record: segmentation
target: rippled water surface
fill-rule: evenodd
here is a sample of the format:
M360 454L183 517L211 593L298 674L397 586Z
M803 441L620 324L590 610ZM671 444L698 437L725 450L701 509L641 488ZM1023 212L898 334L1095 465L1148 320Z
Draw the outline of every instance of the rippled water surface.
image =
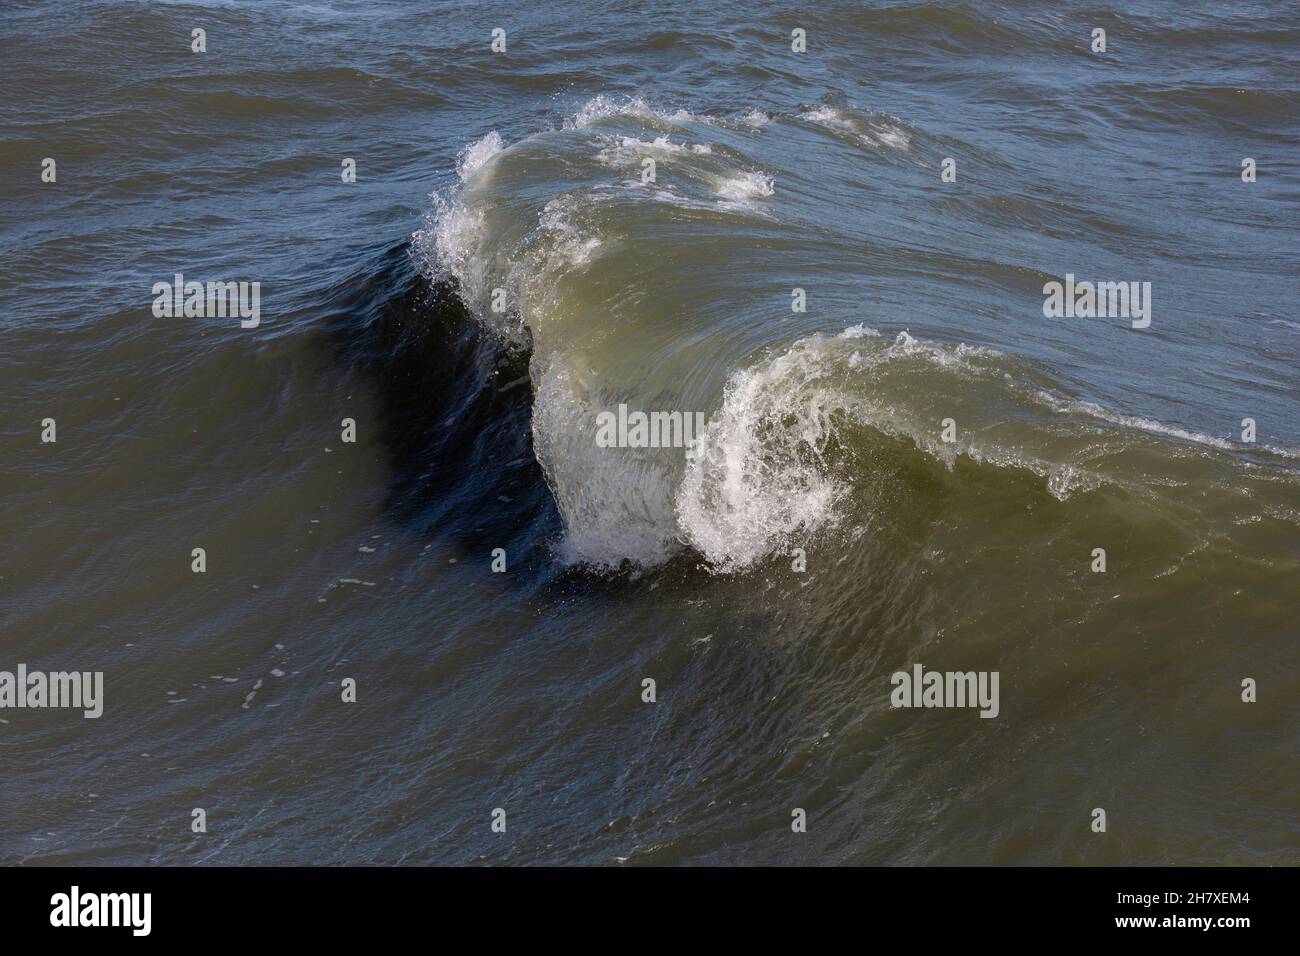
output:
M1300 14L1293 3L820 3L800 12L776 3L17 2L0 17L0 330L0 667L104 672L104 713L0 709L0 860L9 863L449 863L1294 864L1300 857L1300 438L1297 213L1300 202ZM914 667L1000 674L1000 710L891 708L891 675ZM260 320L153 315L153 284L187 280L260 282ZM1150 283L1150 320L1044 316L1045 284L1077 281ZM598 416L619 407L702 416L701 450L602 447ZM193 808L207 810L208 833L190 832Z

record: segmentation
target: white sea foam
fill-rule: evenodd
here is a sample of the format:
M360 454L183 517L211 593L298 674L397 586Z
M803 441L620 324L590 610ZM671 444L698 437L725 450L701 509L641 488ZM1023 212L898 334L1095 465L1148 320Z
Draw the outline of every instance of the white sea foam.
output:
M774 179L758 172L747 171L722 179L717 188L718 195L727 200L741 203L754 199L774 195Z
M1040 390L1035 394L1039 401L1058 413L1079 416L1086 416L1113 424L1179 439L1224 450L1232 450L1235 446L1231 441L1169 425L1147 418L1111 412L1092 402L1066 399L1044 390Z
M771 115L757 108L728 116L720 116L681 109L670 110L656 108L639 96L615 96L600 94L586 101L574 114L563 121L563 128L570 130L587 129L611 118L628 117L640 120L648 125L681 127L690 124L757 130L771 121Z
M475 267L478 242L483 232L483 217L481 212L468 208L456 198L449 198L436 194L432 197L433 209L424 227L413 235L413 246L427 274L435 278L456 277L466 292L472 294L474 284L471 280Z
M627 136L617 137L597 153L596 159L604 165L615 166L639 165L642 158L649 156L656 159L669 156L682 154L711 155L712 147L708 144L674 143L665 135L649 140Z
M822 106L805 110L800 116L806 121L851 130L851 126L838 110L828 106Z
M479 171L493 158L504 149L502 138L496 131L491 131L479 140L463 148L458 156L457 173L462 182L466 181Z
M900 128L887 124L873 125L872 130L876 137L884 144L900 150L908 150L910 146L910 135Z
M1001 353L989 348L961 343L955 346L950 346L914 338L904 329L898 333L894 341L886 350L886 358L905 355L921 356L935 364L953 368L972 368L976 359L995 359L1001 357Z
M628 115L650 120L658 120L665 123L680 122L690 118L690 114L683 111L668 113L656 110L640 97L624 97L599 94L586 102L575 114L564 121L564 128L572 130L586 129L601 121L612 117Z
M431 198L433 208L424 225L413 237L413 246L426 272L432 276L457 279L461 285L463 295L471 305L484 291L481 249L485 225L483 211L466 198L466 192L472 183L505 148L498 132L493 131L462 149L458 155L457 174L460 184L458 188L447 193L435 193Z
M704 455L689 463L676 497L676 510L684 538L719 568L726 571L739 570L792 543L796 534L817 532L835 520L834 509L844 490L840 483L827 473L820 458L831 428L829 419L837 404L816 385L825 373L816 338L800 342L768 362L734 373L726 386L721 409L710 421L703 436Z
M602 246L602 241L599 237L583 232L572 220L582 200L572 194L562 194L546 204L539 218L539 227L551 234L552 242L550 249L551 268L580 266L588 263L594 251Z
M827 106L804 109L799 118L846 137L862 145L871 146L884 145L897 150L906 151L910 148L911 134L900 125L900 121L882 114L873 114L881 119L863 119L849 111Z
M1246 444L1164 423L1145 417L1112 412L1093 402L1063 398L1045 390L1039 390L1035 396L1040 402L1058 413L1077 416L1087 416L1108 423L1227 451L1236 451L1253 449L1282 458L1300 460L1300 450L1267 444Z

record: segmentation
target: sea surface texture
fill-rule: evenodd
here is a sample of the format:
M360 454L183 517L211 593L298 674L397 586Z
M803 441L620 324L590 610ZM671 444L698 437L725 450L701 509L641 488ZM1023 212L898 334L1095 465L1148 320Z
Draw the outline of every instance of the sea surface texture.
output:
M51 864L1297 864L1300 844L1300 8L1293 2L731 2L129 2L4 0L0 24L0 672L102 672L102 716L71 707L0 707L0 863ZM996 707L902 695L896 674L996 674ZM209 283L243 283L251 296L218 311Z

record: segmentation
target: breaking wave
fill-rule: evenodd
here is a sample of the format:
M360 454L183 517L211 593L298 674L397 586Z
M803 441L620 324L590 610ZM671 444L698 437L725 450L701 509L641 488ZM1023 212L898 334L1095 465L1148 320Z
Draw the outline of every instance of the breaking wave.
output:
M1026 360L985 347L915 338L904 315L889 333L843 320L836 331L790 336L776 324L747 320L765 309L762 250L792 241L797 216L782 214L782 183L788 172L761 162L760 140L802 125L850 146L907 153L921 134L893 116L841 106L814 105L785 116L754 111L721 116L656 109L641 99L597 96L558 125L508 145L493 131L460 151L455 185L435 195L429 219L413 239L414 254L429 278L451 282L469 311L510 349L528 351L533 396L533 447L567 530L557 552L564 561L600 568L659 565L682 553L697 555L718 572L743 571L821 536L861 533L879 503L863 493L873 478L915 458L962 481L1001 483L1007 495L1024 493L1011 475L1032 475L1045 499L1065 504L1083 494L1112 491L1175 515L1199 507L1208 521L1237 521L1251 508L1295 514L1251 499L1295 490L1294 450L1240 442L1105 409L1078 397ZM707 423L697 457L676 448L603 448L596 441L597 415L622 403L638 409L706 413Z

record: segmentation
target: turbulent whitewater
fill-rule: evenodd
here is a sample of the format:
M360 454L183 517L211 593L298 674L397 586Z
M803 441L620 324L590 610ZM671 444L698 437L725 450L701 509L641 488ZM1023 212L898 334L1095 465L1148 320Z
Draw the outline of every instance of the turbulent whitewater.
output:
M879 331L854 320L876 315L867 302L849 303L815 323L826 330L796 335L791 290L771 279L820 247L854 243L813 221L801 198L817 149L879 162L938 168L923 131L875 111L825 103L788 113L752 109L727 116L654 108L641 98L598 96L555 126L507 144L495 130L461 149L455 186L434 195L434 210L412 244L429 279L450 282L474 315L505 347L526 351L534 396L531 438L567 532L556 551L563 560L603 568L655 566L690 548L716 570L735 571L816 542L862 533L877 506L861 490L878 479L880 459L922 454L952 472L959 457L983 470L1027 472L1058 502L1086 492L1125 493L1155 516L1189 495L1204 497L1199 523L1247 520L1243 489L1262 495L1264 513L1286 533L1297 512L1284 502L1296 491L1295 451L1266 443L1243 443L1111 409L1072 394L1032 360L983 345L921 339L904 309ZM597 415L620 404L708 415L700 456L669 449L602 449L595 439ZM800 281L816 305L821 292L814 274ZM988 475L1010 494L1019 486L1011 476ZM654 180L642 176L646 160L654 160Z

